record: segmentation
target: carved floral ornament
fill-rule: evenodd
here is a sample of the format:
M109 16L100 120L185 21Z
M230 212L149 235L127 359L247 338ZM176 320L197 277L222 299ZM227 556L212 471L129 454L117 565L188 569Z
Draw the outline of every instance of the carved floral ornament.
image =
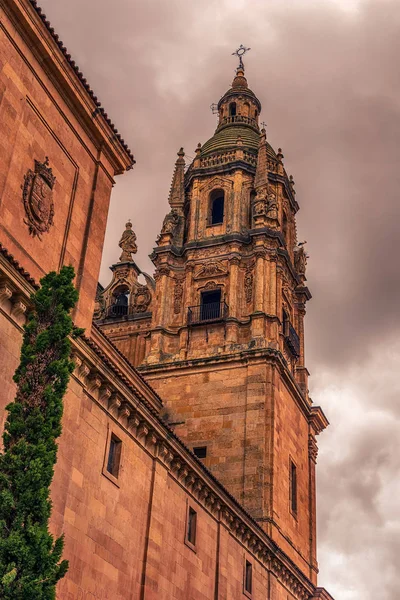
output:
M22 186L23 194L22 194L26 217L25 224L28 225L30 234L41 239L41 233L49 232L50 228L53 223L54 211L53 190L56 180L49 165L49 160L47 156L44 164L35 159L35 171L29 169L24 177L24 182Z

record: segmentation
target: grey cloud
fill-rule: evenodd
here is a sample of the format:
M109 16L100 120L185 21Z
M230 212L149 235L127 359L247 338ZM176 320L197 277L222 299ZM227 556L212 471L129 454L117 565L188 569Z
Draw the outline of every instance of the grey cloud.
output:
M400 521L394 497L400 480L399 449L400 390L395 378L400 358L398 309L400 292L399 241L400 203L398 199L400 179L400 78L397 59L400 54L400 3L396 0L364 0L355 11L345 11L332 1L316 2L306 1L206 0L202 1L160 0L69 1L41 0L47 14L139 161L132 172L118 179L112 198L100 281L109 282L108 266L118 258L118 240L126 219L131 216L139 238L138 264L151 272L149 255L167 209L167 197L177 150L183 145L191 157L198 141L203 142L214 133L215 119L208 108L230 86L235 64L231 52L242 42L253 47L245 61L249 84L261 99L269 140L275 148L283 146L287 171L295 175L297 195L301 208L298 218L299 238L308 240L309 261L308 280L313 296L307 314L307 363L313 375L310 386L314 399L326 409L332 425L320 438L319 481L320 581L340 600L391 600L399 595L400 577L398 566Z

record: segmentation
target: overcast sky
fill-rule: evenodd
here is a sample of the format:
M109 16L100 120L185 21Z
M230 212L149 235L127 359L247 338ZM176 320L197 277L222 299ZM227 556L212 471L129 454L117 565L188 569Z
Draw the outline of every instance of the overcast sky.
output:
M320 583L338 600L394 600L400 596L400 379L399 263L400 183L400 0L112 0L40 0L47 15L135 155L137 164L132 172L118 178L112 197L101 277L103 285L109 282L108 266L119 258L118 240L128 217L132 219L139 243L137 263L150 272L149 255L167 209L168 192L177 151L181 145L192 158L198 141L203 143L212 135L217 123L209 108L230 86L237 60L230 54L242 43L252 48L245 60L248 82L261 101L270 144L284 149L286 171L294 175L299 205L298 238L308 242L308 282L314 299L308 304L306 350L313 401L322 405L332 425L319 437L318 488Z

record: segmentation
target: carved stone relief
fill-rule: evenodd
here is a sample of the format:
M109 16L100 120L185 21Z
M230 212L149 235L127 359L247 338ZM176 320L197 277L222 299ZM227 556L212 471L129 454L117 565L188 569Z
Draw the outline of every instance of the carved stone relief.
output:
M172 209L165 217L163 223L161 234L169 234L174 235L178 226L180 221L180 217L178 212L176 209Z
M27 219L23 221L28 225L30 234L41 239L41 234L49 231L53 221L54 213L53 190L56 180L49 165L49 160L47 156L44 163L35 160L35 171L29 169L24 178L24 183L22 187L23 193L23 202Z
M228 271L227 267L220 261L209 261L202 264L195 274L193 279L198 279L216 276L227 275Z
M247 304L251 303L253 296L253 278L254 280L253 271L254 264L250 263L246 268L244 281L245 295L246 302Z
M175 281L174 294L174 313L178 315L181 311L182 301L184 290L183 285L184 279L176 279Z
M142 286L138 286L134 294L133 305L133 313L141 313L146 312L148 308L151 301L151 296L150 292L146 286L140 285Z

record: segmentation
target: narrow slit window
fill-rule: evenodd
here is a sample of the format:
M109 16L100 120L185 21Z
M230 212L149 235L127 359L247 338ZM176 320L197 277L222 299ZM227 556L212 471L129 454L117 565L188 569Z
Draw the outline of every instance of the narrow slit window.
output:
M297 514L297 504L298 506L297 497L297 469L295 464L290 460L290 507L292 513Z
M107 464L107 471L116 478L118 478L120 463L121 455L122 443L113 433L111 436Z
M251 595L252 593L252 563L250 563L247 559L245 562L244 584L244 589L247 594Z
M197 516L197 512L189 505L187 520L187 541L193 548L196 544Z
M195 447L193 448L193 452L197 458L202 459L206 458L207 454L207 447L205 446L201 447Z

